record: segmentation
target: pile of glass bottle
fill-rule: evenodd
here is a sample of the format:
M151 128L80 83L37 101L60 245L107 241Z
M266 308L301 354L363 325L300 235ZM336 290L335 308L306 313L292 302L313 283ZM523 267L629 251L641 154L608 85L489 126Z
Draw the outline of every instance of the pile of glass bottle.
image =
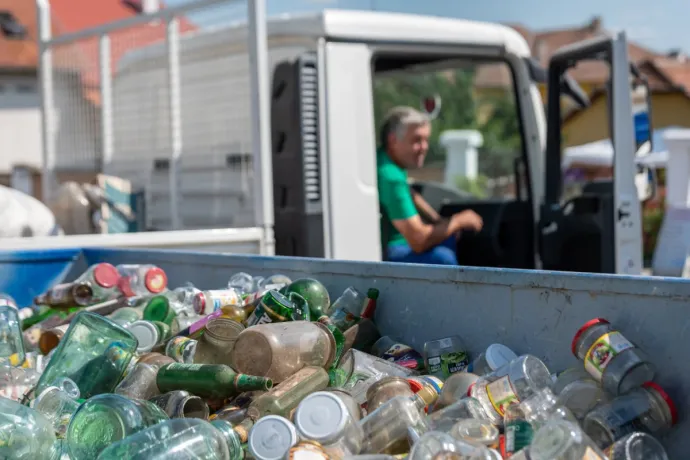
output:
M37 297L32 308L18 308L8 296L0 297L0 458L18 460L175 459L339 459L382 460L396 458L429 459L652 460L669 458L658 439L674 426L678 415L670 397L654 380L655 369L647 356L604 319L593 319L576 331L571 351L584 365L552 375L541 359L529 354L519 355L503 344L493 344L472 358L459 337L444 337L424 343L421 353L393 338L380 335L373 320L379 292L372 288L365 294L350 286L332 304L327 289L315 279L292 280L280 274L265 279L238 272L221 290L201 291L190 284L170 290L164 270L151 265L112 265L103 263L92 266L74 282L57 286Z

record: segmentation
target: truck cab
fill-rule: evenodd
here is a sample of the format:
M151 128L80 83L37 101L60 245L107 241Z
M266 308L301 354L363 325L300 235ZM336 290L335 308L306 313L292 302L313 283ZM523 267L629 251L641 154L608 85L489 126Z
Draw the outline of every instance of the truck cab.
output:
M435 114L429 155L423 168L409 172L413 186L443 217L471 208L485 220L482 232L461 234L456 253L461 265L638 274L642 271L640 204L636 183L648 176L635 168L636 143L631 98L631 72L625 35L620 33L566 47L555 54L546 70L533 62L526 41L515 30L502 25L400 14L325 10L321 15L284 23L291 30L309 31L317 37L313 49L275 64L272 82L271 126L276 254L358 260L382 260L380 214L376 178L377 125L383 113L394 105L420 106ZM561 119L573 105L587 106L587 97L567 74L571 67L591 64L608 66L610 78L608 89L610 132L615 151L613 181L586 185L578 195L564 198L563 192ZM455 158L452 144L465 144L464 150L478 150L473 158ZM546 83L546 110L538 85Z

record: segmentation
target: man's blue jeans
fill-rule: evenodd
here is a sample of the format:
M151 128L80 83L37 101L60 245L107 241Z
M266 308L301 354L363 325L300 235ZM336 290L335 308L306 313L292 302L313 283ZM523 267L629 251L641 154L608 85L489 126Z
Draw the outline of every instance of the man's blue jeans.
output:
M455 252L456 248L456 236L451 236L441 244L423 253L415 253L407 243L397 243L392 245L388 245L387 250L387 260L391 262L417 263L422 264L453 265L458 265L457 257Z

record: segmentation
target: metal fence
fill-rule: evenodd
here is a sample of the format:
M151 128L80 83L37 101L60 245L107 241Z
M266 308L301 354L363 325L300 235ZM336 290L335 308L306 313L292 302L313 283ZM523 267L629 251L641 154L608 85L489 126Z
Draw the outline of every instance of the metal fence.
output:
M120 176L147 191L147 226L158 229L175 229L260 225L270 236L273 220L269 116L258 116L270 110L265 0L205 0L152 13L142 13L130 18L74 33L59 35L60 24L52 24L49 0L37 0L39 20L40 68L43 122L44 198L55 192L55 172L63 170L87 170Z

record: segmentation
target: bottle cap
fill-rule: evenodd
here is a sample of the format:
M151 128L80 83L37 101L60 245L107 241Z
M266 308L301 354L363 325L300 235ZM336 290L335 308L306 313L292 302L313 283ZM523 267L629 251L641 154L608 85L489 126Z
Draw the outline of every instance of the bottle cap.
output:
M155 325L148 321L140 320L128 324L127 328L138 341L137 352L141 353L150 351L155 346L159 339L159 333Z
M288 420L283 417L272 415L268 415L263 417L257 421L250 433L248 444L249 450L253 457L259 460L279 460L283 459L291 447L297 443L298 437L295 426Z
M306 397L298 406L293 419L297 430L302 438L313 440L326 445L338 439L345 428L349 418L349 411L341 399L333 393L320 391L312 394Z
M151 298L144 309L143 314L144 319L150 321L158 321L166 323L171 322L173 317L177 315L175 313L171 308L169 299L162 295L158 295Z
M93 273L94 281L100 286L104 288L111 288L117 285L119 280L120 276L116 268L112 265L108 263L99 263L94 269Z
M643 387L652 389L658 393L667 405L674 425L677 423L678 415L677 409L675 404L668 394L657 384L651 381L650 381L643 384Z
M486 349L485 356L487 364L493 371L512 361L518 357L511 349L504 345L500 344L492 344Z
M151 292L156 294L161 292L166 289L168 280L165 272L161 269L157 267L153 267L146 272L145 279L145 285L147 289Z
M603 318L594 318L583 325L575 334L571 344L571 350L573 355L577 356L577 352L576 350L577 344L580 338L585 331L591 327L597 324L609 324L609 321Z

